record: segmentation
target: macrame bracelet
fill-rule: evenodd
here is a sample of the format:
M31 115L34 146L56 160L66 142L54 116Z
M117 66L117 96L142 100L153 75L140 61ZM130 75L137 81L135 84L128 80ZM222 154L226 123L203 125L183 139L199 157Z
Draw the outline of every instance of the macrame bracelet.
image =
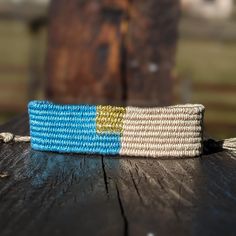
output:
M119 154L128 156L175 157L190 157L199 156L202 152L203 141L202 136L204 107L201 105L183 105L155 108L126 107L83 105L60 105L45 101L33 101L29 103L31 143L32 148L36 150L47 151L53 151L67 153L73 152L78 153L113 155Z

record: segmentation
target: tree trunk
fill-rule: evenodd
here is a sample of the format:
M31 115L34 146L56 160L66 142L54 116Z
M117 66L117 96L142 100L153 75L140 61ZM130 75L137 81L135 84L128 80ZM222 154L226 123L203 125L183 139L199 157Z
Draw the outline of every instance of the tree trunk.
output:
M179 2L175 0L151 0L147 1L139 0L134 1L129 0L53 0L51 4L49 32L49 43L47 63L47 98L60 102L75 103L105 103L145 105L163 105L170 104L172 100L171 71L174 65L175 50L177 38L177 27L179 15Z

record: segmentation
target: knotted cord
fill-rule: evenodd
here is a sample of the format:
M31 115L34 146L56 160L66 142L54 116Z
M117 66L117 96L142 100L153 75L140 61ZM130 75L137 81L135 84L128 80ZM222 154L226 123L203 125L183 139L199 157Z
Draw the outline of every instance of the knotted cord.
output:
M14 142L30 142L30 136L25 136L15 135L9 132L3 132L1 133L0 134L0 140L4 142L4 143L8 143L13 141Z

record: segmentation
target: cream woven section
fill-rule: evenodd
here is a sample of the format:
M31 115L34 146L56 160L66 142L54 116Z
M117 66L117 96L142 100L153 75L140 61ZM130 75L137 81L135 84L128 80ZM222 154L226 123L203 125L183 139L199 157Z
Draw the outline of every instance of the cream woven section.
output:
M123 123L123 133L121 139L121 146L120 155L142 156L163 157L188 157L199 156L202 151L202 123L204 110L204 106L196 104L196 105L187 104L187 105L172 106L159 108L147 108L127 107Z

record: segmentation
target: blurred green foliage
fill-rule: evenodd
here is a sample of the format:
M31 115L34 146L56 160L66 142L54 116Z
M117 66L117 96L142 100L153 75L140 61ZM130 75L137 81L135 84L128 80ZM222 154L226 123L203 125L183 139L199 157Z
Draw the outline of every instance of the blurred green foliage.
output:
M210 40L201 40L187 39L181 38L178 45L177 58L177 69L181 74L185 74L189 76L192 80L199 81L208 81L218 83L229 84L236 83L235 79L236 77L236 68L235 64L236 58L236 43L230 43L218 41Z
M15 20L1 20L0 23L0 94L0 123L3 123L10 118L26 110L26 106L28 100L30 76L30 66L32 58L32 50L36 50L37 54L37 60L39 71L43 71L46 45L46 30L44 29L35 37L30 31L29 26L24 22L19 22Z
M227 31L227 38L221 27L220 29L216 27L213 34L215 37L212 36L206 28L212 26L212 22L202 27L202 33L196 32L195 33L186 35L186 27L190 27L189 23L183 22L184 26L180 27L180 32L184 32L180 36L177 52L176 65L177 76L184 81L189 81L191 89L188 102L205 104L210 103L215 103L228 104L236 108L236 92L219 91L209 90L211 91L204 90L200 91L194 89L194 83L200 83L215 84L220 86L222 85L226 85L230 88L232 85L236 86L236 68L235 64L236 58L236 22L231 22L229 29L235 31L230 34ZM228 125L229 124L236 128L236 113L234 108L232 111L217 110L211 107L206 107L205 118L206 123L213 123L211 122ZM221 138L235 136L236 132L235 128L231 129L227 129L219 126L208 132L213 136ZM224 24L221 21L220 24Z

